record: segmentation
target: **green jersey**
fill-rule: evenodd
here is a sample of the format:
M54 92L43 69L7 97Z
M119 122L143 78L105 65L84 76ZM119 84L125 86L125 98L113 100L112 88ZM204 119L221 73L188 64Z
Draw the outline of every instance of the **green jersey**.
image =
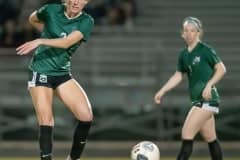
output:
M206 85L213 75L215 71L214 70L214 66L221 61L220 59L214 50L214 49L205 44L206 43L199 42L195 48L190 52L186 49L183 50L180 54L178 61L178 65L177 70L183 73L186 73L188 77L189 83L189 88L191 100L193 105L197 104L196 103L205 101L202 96L203 89L204 89ZM208 101L211 103L219 103L219 96L217 90L215 86L213 86L212 91L212 99Z
M31 70L48 75L56 76L68 74L70 72L71 64L71 59L72 55L80 45L82 41L86 41L88 39L91 32L93 28L94 22L93 18L91 16L84 12L79 16L75 18L70 19L65 16L64 12L65 6L61 4L53 4L49 5L46 5L42 7L37 11L37 15L38 19L44 23L44 28L40 38L52 39L65 37L69 34L76 30L80 31L83 35L83 39L79 42L66 49L50 47L49 46L41 45L35 51L29 67Z

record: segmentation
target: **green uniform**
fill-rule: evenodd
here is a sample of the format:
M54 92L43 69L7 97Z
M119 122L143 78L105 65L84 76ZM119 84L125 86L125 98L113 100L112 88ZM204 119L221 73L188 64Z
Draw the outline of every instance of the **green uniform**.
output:
M215 70L214 69L215 64L219 63L221 61L220 59L214 50L214 49L202 42L199 42L195 48L190 52L186 49L183 50L180 54L178 61L178 66L177 70L183 73L186 73L188 77L189 83L189 88L191 100L193 105L194 105L200 102L205 102L207 101L203 99L202 94L204 88L213 75ZM220 99L219 95L215 86L213 86L212 91L212 98L207 102L212 105L216 105L219 103Z
M72 19L68 19L64 14L65 6L61 4L53 4L49 5L45 5L37 11L37 15L38 19L44 23L44 29L41 35L41 38L53 39L56 38L61 38L65 37L72 32L78 30L83 34L83 40L78 43L73 45L67 49L57 48L50 47L42 45L38 47L34 53L33 57L29 66L30 70L52 76L65 75L70 73L71 64L70 60L71 60L72 55L80 45L82 41L86 41L88 38L93 28L94 22L91 16L84 12L78 17Z

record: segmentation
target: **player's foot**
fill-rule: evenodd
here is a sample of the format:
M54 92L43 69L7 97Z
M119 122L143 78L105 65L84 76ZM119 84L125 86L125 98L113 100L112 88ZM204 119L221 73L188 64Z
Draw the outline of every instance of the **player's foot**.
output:
M69 154L66 160L80 160L80 158L78 159L71 159L70 155Z

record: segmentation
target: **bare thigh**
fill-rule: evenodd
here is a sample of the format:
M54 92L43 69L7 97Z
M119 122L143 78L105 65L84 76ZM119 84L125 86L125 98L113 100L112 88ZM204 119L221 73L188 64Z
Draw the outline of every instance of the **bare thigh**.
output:
M29 90L30 93L32 98L33 103L37 117L38 123L40 125L47 125L52 126L54 125L54 121L52 107L53 94L53 90L50 88L45 87L41 86L36 86L38 87L31 87Z
M197 107L192 107L192 108L189 112L184 123L184 125L182 131L182 138L185 139L193 139L195 136L200 130L205 123L212 117L214 113L211 111L205 110L201 108Z
M93 117L92 112L91 105L84 90L82 88L77 82L76 80L72 79L60 85L56 90L56 92L61 101L69 108L76 118L82 121L92 121Z
M214 116L211 116L211 118L205 122L205 123L200 130L200 132L202 136L206 142L211 142L216 139L216 134L215 125L215 121Z

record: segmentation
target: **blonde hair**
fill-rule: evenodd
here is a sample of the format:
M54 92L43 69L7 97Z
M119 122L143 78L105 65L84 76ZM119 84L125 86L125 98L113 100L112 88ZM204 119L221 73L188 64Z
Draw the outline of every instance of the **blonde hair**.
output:
M200 33L200 38L202 38L203 34L203 26L201 20L197 19L199 18L189 16L189 17L184 18L183 23L182 21L182 25L183 29L185 25L189 24L193 24ZM184 30L180 31L183 32L183 31Z

